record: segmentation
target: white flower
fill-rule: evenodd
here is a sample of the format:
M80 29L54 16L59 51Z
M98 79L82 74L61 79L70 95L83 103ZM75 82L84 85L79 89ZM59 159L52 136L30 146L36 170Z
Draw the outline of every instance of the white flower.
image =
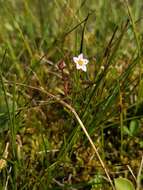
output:
M83 54L82 53L77 57L73 57L73 60L76 64L76 68L79 70L80 69L84 71L85 73L87 70L86 65L88 64L89 60L84 58L83 59Z

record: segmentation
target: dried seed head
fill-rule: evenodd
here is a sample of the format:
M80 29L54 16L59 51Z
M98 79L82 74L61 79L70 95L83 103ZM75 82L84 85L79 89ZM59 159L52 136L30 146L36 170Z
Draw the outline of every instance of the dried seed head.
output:
M58 68L61 70L63 70L66 66L65 62L64 61L65 60L60 61L58 64Z

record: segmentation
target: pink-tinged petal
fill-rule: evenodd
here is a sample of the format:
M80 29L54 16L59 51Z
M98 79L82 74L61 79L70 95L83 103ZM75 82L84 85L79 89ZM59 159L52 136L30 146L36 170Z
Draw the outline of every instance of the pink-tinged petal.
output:
M82 66L77 63L76 66L77 69L82 69Z
M81 53L78 57L79 59L83 59L83 53Z
M88 64L89 60L85 59L84 58L84 63L85 65Z
M82 69L85 73L87 70L86 65L82 65Z
M78 57L73 57L73 61L76 63L78 63L79 59Z

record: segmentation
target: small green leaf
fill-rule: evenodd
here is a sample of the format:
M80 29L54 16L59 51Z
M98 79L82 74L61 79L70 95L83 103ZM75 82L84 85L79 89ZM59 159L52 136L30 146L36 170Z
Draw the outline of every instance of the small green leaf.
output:
M139 121L135 119L131 121L130 124L129 129L132 136L138 135L137 134L139 130Z
M115 179L114 179L116 190L135 190L134 186L133 186L132 182L125 178L120 177Z
M141 141L139 142L140 148L143 148L143 141Z
M129 130L127 126L123 126L123 130L124 134L131 136L130 130Z

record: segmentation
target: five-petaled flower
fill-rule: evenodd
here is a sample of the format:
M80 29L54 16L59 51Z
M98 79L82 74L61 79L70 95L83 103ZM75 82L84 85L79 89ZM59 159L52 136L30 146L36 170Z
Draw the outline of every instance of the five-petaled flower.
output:
M79 57L73 57L73 60L76 64L76 68L79 69L83 70L85 73L87 70L87 68L86 67L89 61L88 59L83 58L83 54L81 53L81 54L77 56Z

